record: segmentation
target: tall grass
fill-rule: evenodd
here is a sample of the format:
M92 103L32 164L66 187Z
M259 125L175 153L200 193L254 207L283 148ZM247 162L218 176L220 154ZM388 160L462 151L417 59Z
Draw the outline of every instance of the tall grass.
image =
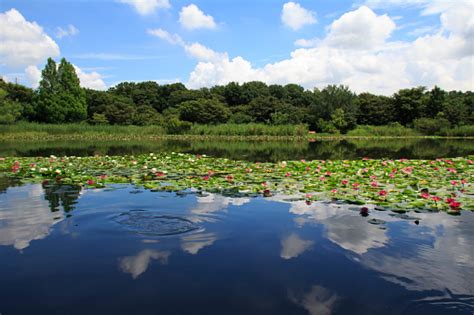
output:
M0 125L0 134L32 134L55 135L68 135L72 134L85 135L103 135L107 134L118 135L162 135L166 133L165 129L160 126L136 126L128 125L130 126L114 125L92 125L79 123L69 124L44 124L25 122L21 122L13 125Z
M420 134L414 130L403 126L397 123L393 123L393 124L381 126L361 125L357 126L357 128L348 132L347 135L357 137L355 136L366 137L407 137L420 136Z
M303 137L308 134L308 126L304 125L270 125L251 123L249 124L231 124L209 125L193 125L187 133L194 135L219 136L286 136Z
M464 125L466 126L461 126L450 128L443 128L439 133L439 135L443 136L452 137L474 137L474 125Z

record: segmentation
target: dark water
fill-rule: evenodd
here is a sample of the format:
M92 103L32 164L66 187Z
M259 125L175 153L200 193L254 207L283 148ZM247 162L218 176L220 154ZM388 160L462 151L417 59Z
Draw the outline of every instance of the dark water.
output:
M57 156L72 155L76 156L137 154L153 152L178 152L200 154L233 159L244 159L252 161L272 161L309 159L359 159L363 157L378 158L398 158L431 159L442 157L453 157L474 155L474 140L454 140L418 139L394 139L372 140L361 140L319 141L313 142L301 141L275 142L255 141L251 142L239 141L235 142L225 141L151 141L79 142L73 141L51 142L0 142L0 156L48 156L53 154Z
M281 198L236 199L213 194L201 196L143 191L130 186L115 186L109 189L98 190L64 186L44 188L40 185L18 185L4 182L0 200L0 311L1 315L20 314L317 314L474 314L474 212L465 211L459 216L450 216L444 213L408 213L411 217L400 218L389 212L371 211L368 217L359 216L358 208L326 203L289 202Z

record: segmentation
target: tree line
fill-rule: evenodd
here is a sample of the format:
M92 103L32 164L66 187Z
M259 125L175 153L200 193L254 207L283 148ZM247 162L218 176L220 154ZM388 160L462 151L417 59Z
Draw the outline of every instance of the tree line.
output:
M345 133L359 125L387 125L396 123L410 127L414 127L428 133L441 128L474 124L474 92L445 91L438 87L428 90L424 86L400 90L390 97L366 93L356 94L346 86L329 85L323 89L306 90L297 84L271 85L256 81L240 84L235 82L210 88L188 89L181 83L161 85L153 81L141 82L124 82L103 91L81 88L73 65L63 58L58 64L50 58L42 72L42 77L38 88L34 90L21 85L0 80L0 123L7 124L22 121L53 123L87 122L92 124L145 125L162 125L171 133L185 132L192 124L259 123L278 125L287 124L306 124L313 130L320 132L338 132Z

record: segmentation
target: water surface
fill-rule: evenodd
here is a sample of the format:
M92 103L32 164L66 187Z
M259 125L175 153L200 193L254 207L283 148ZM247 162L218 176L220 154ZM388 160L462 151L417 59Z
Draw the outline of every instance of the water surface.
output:
M329 140L310 142L300 140L296 141L211 141L188 140L176 141L98 141L94 142L80 141L47 141L23 142L19 141L9 142L0 142L0 156L45 156L54 155L58 156L71 155L78 156L105 155L129 155L153 152L176 152L201 154L232 159L255 161L267 161L327 159L359 159L363 157L378 158L389 158L434 159L440 157L454 157L474 155L474 140L470 139L461 140L449 139L371 139L369 140Z
M387 211L371 210L368 217L359 215L359 207L321 202L307 204L303 201L292 202L281 196L266 198L232 198L214 194L177 194L145 191L129 185L117 185L101 190L67 186L20 185L3 181L0 197L0 314L325 314L472 314L474 310L474 212L465 211L459 216L451 216L444 213L411 213L403 217Z

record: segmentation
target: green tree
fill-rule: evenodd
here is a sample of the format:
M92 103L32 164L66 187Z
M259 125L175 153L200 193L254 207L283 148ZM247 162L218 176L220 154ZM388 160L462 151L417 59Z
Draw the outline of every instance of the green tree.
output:
M49 58L45 67L42 72L42 78L34 99L36 116L37 120L43 122L54 123L75 122L84 120L87 116L87 105L84 91L80 86L79 79L72 64L68 63L63 57L58 68L53 59Z
M355 102L356 96L348 87L344 86L330 85L320 91L316 89L313 93L313 101L310 107L310 114L313 120L317 120L321 119L324 121L330 121L335 110L339 108L343 110L344 116L344 120L348 125L343 129L350 130L356 126L357 118L359 109L356 100Z
M181 120L198 123L205 124L212 124L223 123L227 121L230 115L229 109L225 107L225 105L220 102L216 100L210 99L200 99L196 100L183 102L179 107L180 117Z
M396 121L400 122L402 125L406 125L412 123L414 119L426 116L425 97L425 87L416 87L418 88L403 89L394 94L394 101L396 117Z
M248 108L247 114L252 117L254 117L255 121L258 122L270 123L271 119L271 114L275 113L277 110L283 106L282 102L276 98L272 96L259 96L254 99L249 103Z
M7 98L8 94L4 89L0 88L0 124L11 124L17 121L21 117L22 109L23 109L22 105L18 102L13 101Z
M357 117L357 123L364 125L385 125L395 120L395 113L393 105L393 101L391 98L384 96L380 96L369 93L361 93L356 99L359 109Z
M442 111L444 102L446 97L446 92L438 87L436 85L432 90L428 92L427 102L426 105L426 112L425 116L431 118L436 117L437 114Z

